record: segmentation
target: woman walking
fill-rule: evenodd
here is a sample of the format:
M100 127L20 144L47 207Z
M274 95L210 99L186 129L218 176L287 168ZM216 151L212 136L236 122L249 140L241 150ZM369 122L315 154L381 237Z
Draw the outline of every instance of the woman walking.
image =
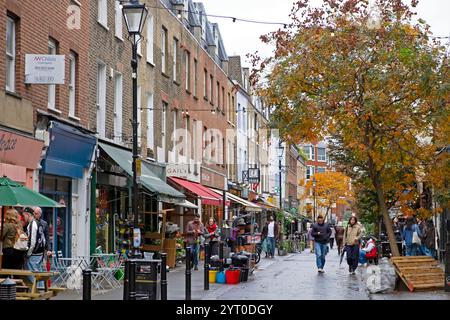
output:
M351 217L346 228L345 227L344 238L345 246L344 250L346 251L347 258L347 262L349 266L349 273L354 275L356 270L358 266L359 258L359 247L360 243L361 235L362 234L360 225L359 225L356 217Z
M420 239L421 235L420 229L416 223L414 217L407 217L406 224L403 228L402 233L402 238L405 243L406 249L406 256L415 256L419 255L420 251L420 247L421 241Z
M218 248L219 234L217 229L218 229L215 219L211 217L208 222L208 224L206 228L207 229L204 236L205 238L206 243L210 242L209 243L210 247L210 257L218 254Z

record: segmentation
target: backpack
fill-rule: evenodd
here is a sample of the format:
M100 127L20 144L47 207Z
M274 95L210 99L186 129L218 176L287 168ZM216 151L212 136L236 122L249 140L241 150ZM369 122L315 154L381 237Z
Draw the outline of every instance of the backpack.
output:
M34 249L32 253L33 254L40 254L44 253L46 246L46 240L44 232L44 227L40 221L34 220L33 220L37 225L36 240ZM31 234L30 235L29 238L29 245L27 246L31 247ZM32 225L30 228L30 233L33 231L32 230Z

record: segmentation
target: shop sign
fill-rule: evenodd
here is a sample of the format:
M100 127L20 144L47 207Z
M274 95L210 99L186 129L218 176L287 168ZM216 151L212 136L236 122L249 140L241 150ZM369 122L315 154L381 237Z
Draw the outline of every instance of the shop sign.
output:
M167 164L166 169L166 176L169 177L176 177L188 180L194 182L200 183L200 176L199 174L195 174L194 165L184 164Z
M43 142L5 131L0 130L0 163L22 166L31 169L36 169L37 166L40 160L43 146Z
M49 55L29 54L25 54L25 83L30 84L64 84L65 78L65 55Z

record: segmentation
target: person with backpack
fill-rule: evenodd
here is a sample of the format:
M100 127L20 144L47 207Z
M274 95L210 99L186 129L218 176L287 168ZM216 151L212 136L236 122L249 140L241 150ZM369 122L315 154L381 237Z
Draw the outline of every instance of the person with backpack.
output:
M26 208L24 211L26 220L28 223L27 228L27 232L29 240L28 250L26 258L27 258L26 267L31 271L35 271L39 272L44 270L43 265L44 255L46 243L44 232L44 228L41 222L35 219L34 214L34 210L30 208ZM33 283L34 281L34 277L29 275L28 279ZM40 281L38 285L43 285L43 281Z
M345 246L344 250L345 250L347 257L347 262L349 266L349 273L354 275L356 270L358 266L359 258L359 249L360 241L362 234L361 227L356 217L352 216L349 220L348 224L345 230L344 237Z
M39 207L35 207L34 210L34 217L36 220L37 221L42 224L43 228L44 235L45 239L45 246L44 259L47 259L48 255L50 241L49 238L49 226L47 222L42 218L42 209Z

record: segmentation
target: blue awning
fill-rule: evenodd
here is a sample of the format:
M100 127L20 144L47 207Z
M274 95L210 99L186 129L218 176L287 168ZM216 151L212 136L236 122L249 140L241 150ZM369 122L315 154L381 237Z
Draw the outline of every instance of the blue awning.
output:
M50 142L45 159L42 161L43 173L74 178L82 178L84 169L89 167L96 144L96 137L84 133L77 128L54 121L51 121L49 132L50 132Z

